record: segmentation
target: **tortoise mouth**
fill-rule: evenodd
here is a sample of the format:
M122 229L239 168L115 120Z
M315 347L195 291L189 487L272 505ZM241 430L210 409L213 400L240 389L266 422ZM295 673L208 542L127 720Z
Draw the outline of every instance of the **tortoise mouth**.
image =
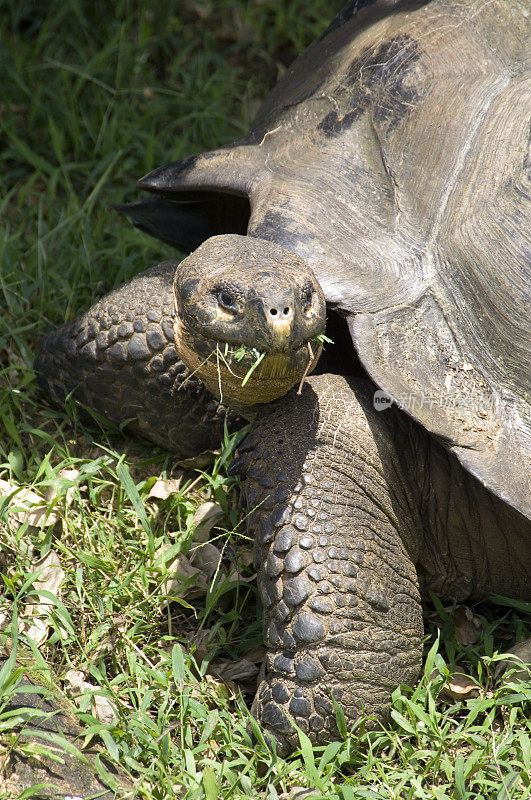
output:
M237 408L270 402L285 394L296 384L301 384L304 379L315 367L322 351L322 345L317 335L290 348L266 351L244 344L238 345L205 337L197 332L193 332L176 316L174 327L175 342L182 360L222 402Z
M288 349L284 348L274 351L266 351L244 345L237 347L226 342L216 342L214 354L217 362L221 362L234 378L241 381L242 388L252 379L256 384L273 380L283 381L291 378L295 381L307 374L306 367L319 357L321 350L321 346L316 336L315 340L308 340Z

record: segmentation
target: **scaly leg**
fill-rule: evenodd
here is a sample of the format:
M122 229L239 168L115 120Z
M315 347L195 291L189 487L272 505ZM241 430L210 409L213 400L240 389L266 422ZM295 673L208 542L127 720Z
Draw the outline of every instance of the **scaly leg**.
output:
M97 412L114 424L120 425L127 421L129 429L182 457L192 456L206 449L215 448L221 442L226 411L181 361L174 345L172 285L176 262L165 262L137 276L102 299L74 321L49 334L44 339L34 365L41 385L57 405L64 405L65 397L70 393L81 405ZM241 425L235 414L229 414L230 427Z
M318 744L337 736L332 697L341 705L350 724L362 713L385 715L393 689L400 683L415 681L420 668L423 627L415 563L421 535L413 478L408 423L393 409L378 413L372 406L372 391L368 383L329 374L310 378L300 397L293 393L269 406L254 424L240 451L239 465L244 477L243 492L255 541L259 585L264 606L264 634L268 649L267 676L259 688L252 711L266 730L277 738L281 752L286 753L298 743L292 720Z

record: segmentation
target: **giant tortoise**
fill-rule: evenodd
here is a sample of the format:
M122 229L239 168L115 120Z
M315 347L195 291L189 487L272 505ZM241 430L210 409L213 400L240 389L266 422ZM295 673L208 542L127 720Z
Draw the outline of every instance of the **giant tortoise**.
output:
M262 106L248 134L229 146L162 166L139 182L153 195L121 208L142 229L191 253L182 263L165 262L132 279L75 320L45 338L36 365L44 389L60 404L70 392L81 402L184 456L218 444L226 412L233 427L244 417L253 422L237 458L250 534L254 537L267 647L267 674L258 689L253 712L285 753L297 742L292 720L318 744L335 737L334 698L352 723L361 713L384 715L394 686L416 680L421 662L421 597L429 591L454 601L497 593L521 599L530 596L529 390L526 373L529 362L529 149L528 1L524 0L359 0L350 4L284 75ZM312 378L323 338L326 312L329 344Z

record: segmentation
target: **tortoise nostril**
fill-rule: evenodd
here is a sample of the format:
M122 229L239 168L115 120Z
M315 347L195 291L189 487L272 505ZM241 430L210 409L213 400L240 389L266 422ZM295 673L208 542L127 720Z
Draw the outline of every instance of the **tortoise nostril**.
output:
M278 307L271 307L269 310L269 315L274 318L280 316L284 318L291 316L292 310L290 306L287 306L283 308L281 313Z

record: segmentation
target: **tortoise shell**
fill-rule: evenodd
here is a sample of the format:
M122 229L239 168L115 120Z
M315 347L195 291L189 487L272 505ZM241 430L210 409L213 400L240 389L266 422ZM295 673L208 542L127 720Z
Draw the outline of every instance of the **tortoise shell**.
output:
M529 55L530 9L527 0L436 0L430 2L352 2L288 70L264 102L248 134L226 148L177 161L152 172L138 184L156 195L122 207L140 228L189 252L213 234L236 232L276 242L302 256L315 272L330 308L345 316L359 359L374 382L456 455L463 465L496 494L527 515L531 515L529 466L530 418L529 389L530 333L529 306L530 246L529 182L531 175L529 143L530 89Z

